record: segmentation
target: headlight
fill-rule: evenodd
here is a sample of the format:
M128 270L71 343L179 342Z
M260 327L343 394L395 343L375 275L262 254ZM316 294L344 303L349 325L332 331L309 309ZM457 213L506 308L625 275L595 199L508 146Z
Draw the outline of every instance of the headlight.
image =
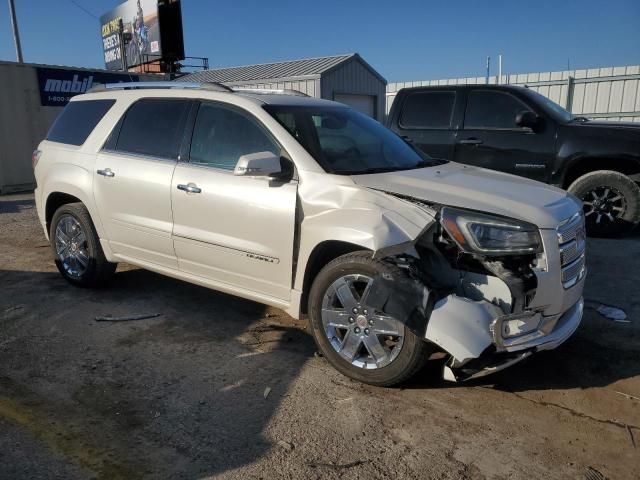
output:
M471 253L478 253L486 255L507 255L540 253L542 249L542 244L538 229L535 225L513 219L506 218L447 207L444 207L441 212L441 222L444 228L456 242L462 250Z

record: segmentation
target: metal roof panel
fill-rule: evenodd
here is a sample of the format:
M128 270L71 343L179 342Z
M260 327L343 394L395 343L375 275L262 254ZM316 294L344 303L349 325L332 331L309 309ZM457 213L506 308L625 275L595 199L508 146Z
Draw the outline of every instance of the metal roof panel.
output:
M280 62L214 69L199 72L195 72L180 78L181 81L199 82L218 82L223 83L228 82L284 78L310 76L319 75L354 57L356 54L340 55Z

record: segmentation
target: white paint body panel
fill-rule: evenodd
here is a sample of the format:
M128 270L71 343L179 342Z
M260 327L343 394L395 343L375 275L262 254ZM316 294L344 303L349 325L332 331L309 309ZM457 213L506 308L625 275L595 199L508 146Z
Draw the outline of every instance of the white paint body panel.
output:
M563 221L575 214L580 207L577 199L563 190L532 180L500 172L450 162L439 166L421 169L370 175L358 175L352 177L356 184L385 191L397 193L440 204L486 212L527 221L543 229L554 229Z
M238 288L268 295L288 301L291 293L292 257L294 236L297 182L273 186L269 179L263 177L235 176L233 172L200 166L181 163L176 167L171 188L173 211L173 240L181 271L233 285ZM201 189L201 193L189 193L179 190L176 185L194 183Z
M170 185L176 163L175 161L154 159L133 155L125 155L113 152L100 152L96 158L94 172L94 196L97 209L112 251L116 255L124 255L171 268L178 267L173 245L172 232L173 222L170 192ZM107 168L115 174L112 178L96 174L97 170Z

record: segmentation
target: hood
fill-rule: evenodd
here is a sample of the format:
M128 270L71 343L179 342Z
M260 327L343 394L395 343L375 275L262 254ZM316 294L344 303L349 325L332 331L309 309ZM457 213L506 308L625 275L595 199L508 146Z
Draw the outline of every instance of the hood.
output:
M387 192L410 196L423 201L501 215L526 221L534 224L541 228L555 229L561 222L569 218L581 209L580 202L575 197L560 189L535 181L495 171L449 162L439 166L395 172L361 175L355 175L351 177L357 185Z

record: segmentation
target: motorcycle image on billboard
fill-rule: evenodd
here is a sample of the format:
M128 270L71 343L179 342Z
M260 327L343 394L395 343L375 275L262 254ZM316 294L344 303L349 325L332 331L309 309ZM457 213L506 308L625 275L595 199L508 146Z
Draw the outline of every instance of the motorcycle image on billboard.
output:
M105 64L107 69L112 70L125 69L158 60L162 55L158 14L158 0L129 0L100 17ZM124 49L125 62L121 61ZM121 41L121 34L125 41Z

